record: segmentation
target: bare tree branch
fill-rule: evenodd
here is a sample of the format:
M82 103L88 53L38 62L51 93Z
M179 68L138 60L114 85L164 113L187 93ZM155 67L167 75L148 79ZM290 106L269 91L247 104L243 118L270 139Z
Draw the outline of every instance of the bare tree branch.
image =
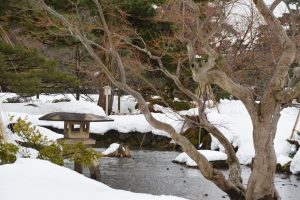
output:
M272 12L273 12L278 5L283 1L281 0L274 0L274 1L269 8Z

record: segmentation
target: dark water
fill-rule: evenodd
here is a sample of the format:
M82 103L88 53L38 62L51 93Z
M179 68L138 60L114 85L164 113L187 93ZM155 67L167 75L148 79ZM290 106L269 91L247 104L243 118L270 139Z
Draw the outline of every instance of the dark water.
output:
M100 162L101 178L101 182L105 183L113 188L131 191L141 193L148 193L156 195L172 195L194 200L205 199L209 200L228 199L228 197L213 184L203 178L203 177L197 169L191 169L185 168L177 164L171 162L180 152L156 151L133 151L132 154L133 154L132 158L102 158ZM300 200L300 177L294 176L287 177L282 174L277 174L275 182L277 188L283 200ZM247 183L248 177L251 170L247 167L243 167L243 177L244 183ZM87 170L83 172L88 176L88 172Z

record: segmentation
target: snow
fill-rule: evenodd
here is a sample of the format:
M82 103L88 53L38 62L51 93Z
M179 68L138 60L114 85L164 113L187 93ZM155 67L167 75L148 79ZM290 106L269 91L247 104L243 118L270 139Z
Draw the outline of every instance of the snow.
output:
M84 103L80 101L71 101L69 102L61 102L57 103L45 102L38 102L22 103L4 103L2 106L4 110L9 110L10 112L14 112L29 113L32 115L43 115L48 114L51 112L63 112L84 113L88 113L103 116L105 116L105 113L103 109L94 103L89 102L85 101ZM32 104L36 104L33 107Z
M216 151L206 150L198 150L199 152L200 153L205 156L208 161L216 161L225 160L227 159L227 155L225 153ZM197 166L196 162L189 157L186 153L181 153L175 158L175 162L176 161L180 163L184 163L188 166L193 167Z
M252 123L249 115L244 105L239 101L232 101L224 100L218 105L220 112L219 114L216 109L207 110L208 119L218 127L226 137L233 145L238 147L237 156L242 164L247 164L251 163L252 158L255 154L253 144L252 132L253 130ZM290 136L299 109L290 107L281 111L281 116L278 123L276 136L274 141L275 151L278 158L282 157L287 157L291 151L291 145L286 141ZM213 139L212 149L216 149L219 148L222 152L224 149L220 143L214 138ZM299 128L300 123L296 129L300 129Z
M4 124L7 125L13 122L18 118L26 119L36 126L51 126L55 128L63 129L64 125L63 122L51 121L40 121L39 118L44 115L53 112L64 112L87 113L99 115L105 115L105 114L102 108L91 102L83 100L77 101L70 95L51 95L47 97L46 95L40 95L40 99L36 101L33 97L33 100L27 103L2 103L2 115L4 120ZM166 132L153 128L146 120L142 114L128 115L130 113L135 109L136 102L134 98L128 95L121 98L121 113L127 113L127 115L110 115L109 117L115 120L111 122L91 123L90 132L103 135L110 130L115 130L122 133L135 132L139 132L144 133L151 132L154 134L170 137ZM183 121L178 114L174 114L170 109L167 113L153 113L153 115L157 120L171 124L176 131L181 132ZM43 127L41 133L46 135L54 139L60 138L57 135L57 138L46 129ZM51 103L56 99L66 98L70 99L70 102ZM5 98L15 96L11 93L6 93L0 96L0 100L4 100ZM117 102L115 101L113 109L116 113L117 106ZM8 116L14 116L14 120L10 121ZM36 107L27 104L34 104L38 106ZM91 95L91 97L96 98L95 96Z
M300 174L300 148L294 157L290 165L290 171L294 174Z
M288 157L289 156L280 155L277 159L277 163L281 165L282 166L283 166L287 164L292 161L292 158Z
M108 155L113 153L118 150L118 149L120 146L120 144L116 143L114 143L110 145L109 148L108 148L103 152L100 154L104 155Z
M57 133L50 130L46 128L38 126L36 126L37 130L44 136L46 136L48 140L52 140L54 141L56 140L65 137L61 134L57 134Z
M50 163L51 162L35 159L22 159L20 158L13 164L0 165L0 199L3 200L48 200L74 200L91 199L89 200L100 198L100 199L117 200L175 200L183 200L182 198L171 196L157 196L146 194L141 194L125 191L113 189L106 185L88 178L69 169Z
M217 126L218 128L233 145L234 146L239 148L237 152L237 156L242 164L246 164L251 163L251 160L254 155L254 151L252 133L253 129L251 119L244 105L239 101L226 101L221 102L218 106L220 113L215 109L216 108L207 110L207 117L209 121ZM224 152L224 148L217 139L213 137L212 142L212 149L219 149Z
M233 145L234 147L238 147L237 156L241 164L250 164L253 157L254 157L255 153L253 145L253 140L252 133L253 129L251 119L245 107L241 101L233 100L221 100L218 106L220 112L219 114L216 108L208 109L206 111L208 120L214 124L224 135ZM290 161L289 155L292 151L292 146L285 140L289 139L298 113L298 109L293 107L289 107L281 110L281 116L278 123L276 136L274 142L275 150L279 164L283 165ZM224 148L217 139L213 136L212 141L211 150L217 150L224 152ZM198 111L197 109L189 109L191 110L179 112L180 114L193 115L197 115ZM300 123L299 123L295 130L300 130Z
M157 9L160 7L155 4L152 4L152 8L156 10Z

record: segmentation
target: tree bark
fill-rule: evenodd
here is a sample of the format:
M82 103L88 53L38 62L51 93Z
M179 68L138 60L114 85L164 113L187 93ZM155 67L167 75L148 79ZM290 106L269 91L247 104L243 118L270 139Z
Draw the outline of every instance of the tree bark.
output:
M98 100L97 104L98 106L103 108L104 111L105 109L105 99L104 90L102 86L102 84L99 85Z
M277 109L273 112L269 113L265 113L257 117L257 119L252 119L253 125L253 137L255 153L255 157L253 160L252 172L249 179L248 184L246 195L246 199L253 200L275 200L280 199L277 192L274 184L274 180L276 169L276 165L277 161L273 142L275 137L277 124L279 119L279 109ZM279 106L277 104L276 108Z
M6 141L5 129L3 123L1 112L0 113L0 144L4 144Z

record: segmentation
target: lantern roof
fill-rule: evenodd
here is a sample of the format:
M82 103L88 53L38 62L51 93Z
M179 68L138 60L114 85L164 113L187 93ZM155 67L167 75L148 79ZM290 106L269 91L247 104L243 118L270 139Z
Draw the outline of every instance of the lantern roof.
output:
M84 122L105 122L114 121L113 119L106 116L101 116L92 114L78 113L57 112L56 112L52 113L50 113L39 118L39 120L52 121L65 121Z

